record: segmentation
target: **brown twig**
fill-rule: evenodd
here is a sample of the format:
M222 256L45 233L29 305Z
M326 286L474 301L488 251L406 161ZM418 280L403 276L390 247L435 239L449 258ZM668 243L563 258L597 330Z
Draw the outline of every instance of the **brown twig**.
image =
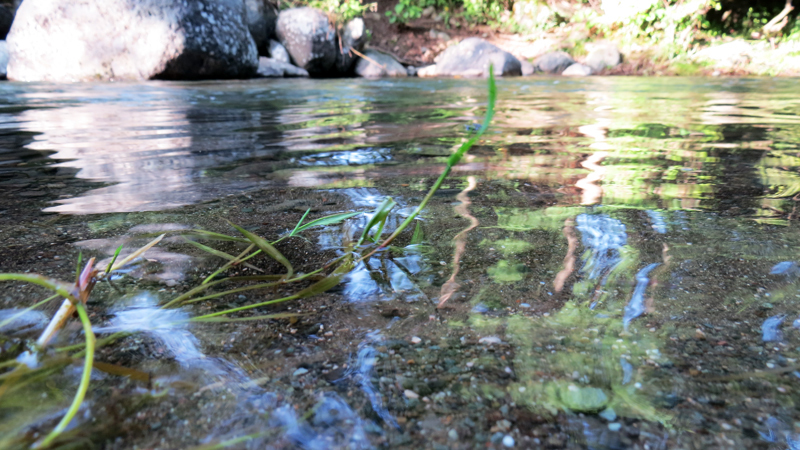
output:
M357 55L362 58L367 60L376 65L384 69L385 71L386 67L386 66L379 63L373 59L356 50L352 48L350 50Z

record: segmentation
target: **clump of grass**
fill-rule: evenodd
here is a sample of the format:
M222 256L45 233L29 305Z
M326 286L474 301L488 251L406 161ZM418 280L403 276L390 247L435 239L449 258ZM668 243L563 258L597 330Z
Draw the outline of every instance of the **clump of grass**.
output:
M82 325L85 338L84 349L78 353L83 354L84 362L82 376L76 393L66 413L52 431L34 446L39 447L48 447L58 438L77 414L88 390L97 342L86 308L86 304L97 281L105 279L113 272L123 267L143 254L162 239L162 235L117 263L121 248L117 249L109 265L103 270L96 269L94 257L81 269L81 256L78 260L76 282L70 283L36 274L20 273L0 273L0 281L18 281L39 285L56 293L48 298L7 319L0 327L29 310L59 297L64 297L62 304L36 342L32 351L27 351L7 365L15 367L10 371L0 375L0 397L33 381L48 376L54 369L58 369L71 362L74 358L58 358L39 366L39 358L41 354L71 317L76 313ZM107 368L113 370L112 365L106 364Z
M273 246L284 239L296 236L301 232L315 226L336 224L362 213L356 212L327 216L305 224L303 222L308 214L308 210L291 232L272 243L236 225L230 223L244 238L200 230L193 231L194 236L249 244L239 255L234 256L198 243L191 244L213 255L227 259L227 263L204 280L200 285L167 303L164 307L174 307L202 301L217 299L224 296L250 290L281 287L318 277L323 278L291 295L216 312L193 318L194 321L222 320L224 316L252 309L313 296L333 288L359 263L368 259L390 245L416 218L424 209L452 170L489 127L493 116L496 99L496 87L492 68L490 67L488 106L482 126L448 158L446 166L427 194L415 209L388 237L380 241L388 217L397 202L387 196L372 212L358 240L350 245L344 255L323 267L307 274L296 274L287 258ZM233 267L241 265L260 254L266 255L285 267L286 271L283 275L266 275L236 276L217 280L213 278ZM263 283L252 284L214 293L206 294L207 289L223 283L247 282L263 281ZM236 320L254 320L265 316L255 316ZM418 227L413 235L420 233ZM248 265L257 270L262 270Z

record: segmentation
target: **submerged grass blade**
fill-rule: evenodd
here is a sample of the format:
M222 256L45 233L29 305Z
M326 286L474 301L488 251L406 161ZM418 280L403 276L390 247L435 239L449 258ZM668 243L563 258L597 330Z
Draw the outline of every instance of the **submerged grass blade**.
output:
M255 308L303 298L318 294L327 291L340 283L342 278L352 270L353 264L351 260L344 262L339 266L327 277L317 282L293 295L281 298L239 307L226 310L197 317L191 320L196 321L224 315Z
M109 273L114 264L114 263L117 259L124 245L120 245L115 251L115 252L105 271L105 273Z
M165 235L166 234L162 234L153 240L143 247L137 250L130 255L129 255L121 261L113 265L109 271L110 272L117 270L122 267L123 267L144 253L149 249L155 245L162 240Z
M286 278L288 279L292 277L293 273L293 268L288 259L264 239L248 231L241 227L229 222L229 224L235 228L251 242L257 246L265 253L286 267L287 271Z
M246 239L213 232L204 230L195 229L190 232L190 234L196 234L208 238L220 240L240 242L242 243L246 243L250 242Z
M380 234L383 230L383 226L389 213L396 203L391 197L385 197L383 201L378 205L374 211L372 216L365 227L357 243L357 246L361 245L368 237L371 230L376 226L378 226L378 230L374 239L376 240L380 238Z
M303 316L309 314L291 313L278 313L274 314L238 318L214 317L203 319L190 319L190 321L197 322L209 322L220 323L237 322L250 321L296 317Z
M202 281L201 285L206 284L212 280L221 273L226 271L234 265L241 263L247 259L252 257L261 252L261 250L259 250L252 255L247 256L249 252L250 252L255 248L255 244L251 244L242 252L233 259L228 262L219 269L214 272ZM263 272L260 268L256 270Z
M41 443L41 446L47 446L62 433L76 415L85 397L90 381L95 349L95 338L89 318L83 304L77 302L76 307L84 331L86 343L86 349L83 372L79 386L72 403L66 414L58 424Z
M313 227L320 226L334 225L350 218L354 217L363 213L364 212L358 211L359 212L341 213L323 217L312 221L304 225L296 227L289 236L294 236L301 232Z
M227 260L235 263L240 261L240 257L234 256L227 253L212 248L200 243L190 240L183 236L182 236L185 241L199 249L204 251L210 254ZM250 264L244 264L248 267L259 272L263 272L263 270ZM247 248L252 250L252 246ZM245 251L249 253L249 249Z

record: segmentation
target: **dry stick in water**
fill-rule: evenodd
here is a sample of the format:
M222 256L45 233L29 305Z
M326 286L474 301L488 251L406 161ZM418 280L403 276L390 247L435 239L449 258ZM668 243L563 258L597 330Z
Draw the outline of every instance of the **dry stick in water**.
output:
M456 243L453 261L453 271L451 276L446 283L442 286L438 303L437 308L442 308L446 302L450 299L460 286L455 280L460 268L460 259L466 248L466 239L468 232L475 228L479 225L479 220L470 214L469 209L470 201L468 195L470 191L474 190L477 184L474 175L468 178L468 186L457 195L456 199L461 203L454 208L455 212L462 217L466 218L470 221L470 225L457 234L454 239Z

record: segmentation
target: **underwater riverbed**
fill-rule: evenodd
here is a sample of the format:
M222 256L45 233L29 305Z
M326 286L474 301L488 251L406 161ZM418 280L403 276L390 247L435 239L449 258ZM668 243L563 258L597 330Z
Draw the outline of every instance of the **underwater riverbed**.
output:
M226 310L291 296L315 283L312 272L343 259L387 195L397 203L385 219L384 238L424 199L453 150L473 134L487 110L485 80L324 80L64 85L0 83L0 272L34 273L74 281L79 253L105 267L120 244L125 255L163 233L167 236L141 260L96 286L86 306L99 343L86 400L53 448L430 449L541 448L554 449L800 449L800 110L796 79L621 78L562 79L535 77L498 80L498 101L493 124L449 176L420 216L386 249L353 264L331 290L231 314L232 318L276 315L254 321L191 321ZM81 381L83 331L77 319L65 326L34 369L11 369L44 329L59 302L24 311L50 294L40 287L8 282L0 285L0 448L28 448L48 434L66 412ZM226 262L186 240L238 255L249 244L191 232L198 229L241 237L228 221L272 242L297 274L310 274L295 287L281 284L160 308L200 284ZM287 272L279 261L255 259L227 273L264 276ZM286 237L299 222L356 210L364 213Z

